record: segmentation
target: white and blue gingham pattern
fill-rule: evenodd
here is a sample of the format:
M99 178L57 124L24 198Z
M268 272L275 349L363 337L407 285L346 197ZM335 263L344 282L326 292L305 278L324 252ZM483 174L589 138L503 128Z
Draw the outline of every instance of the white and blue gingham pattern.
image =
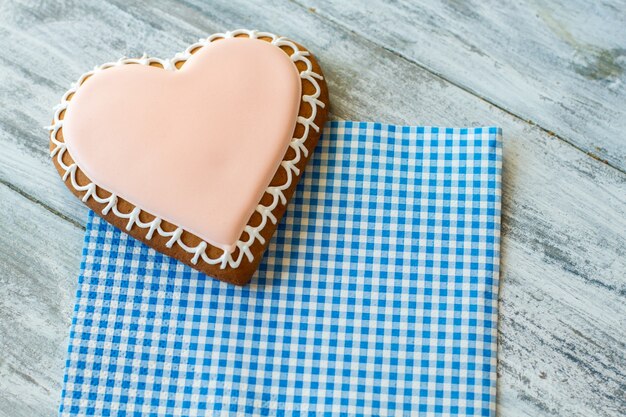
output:
M451 129L428 127L405 127L372 123L330 122L250 286L239 288L207 277L151 249L90 213L69 348L61 409L61 416L326 416L495 415L497 296L499 267L501 152L500 131L496 128Z

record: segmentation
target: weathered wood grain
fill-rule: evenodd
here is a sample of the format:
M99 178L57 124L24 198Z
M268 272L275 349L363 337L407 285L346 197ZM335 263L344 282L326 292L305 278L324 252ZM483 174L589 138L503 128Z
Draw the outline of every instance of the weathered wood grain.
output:
M83 224L85 209L61 184L47 157L47 138L41 127L49 122L51 109L68 85L89 67L125 55L149 54L168 57L208 33L242 27L269 30L295 38L315 52L324 68L332 96L332 111L335 118L435 125L502 125L505 136L503 242L500 343L499 413L508 416L562 415L567 416L620 415L625 411L626 347L625 299L626 295L626 176L556 138L387 49L334 23L324 15L284 1L210 3L198 1L174 2L161 0L154 2L58 2L29 6L6 2L0 11L0 76L4 81L0 86L0 180L66 219L67 231L52 231L71 247L47 245L46 262L57 262L67 283L75 282L82 239L73 223ZM22 415L55 415L61 369L55 378L51 376L41 383L50 393L31 402L27 388L22 393L0 384L0 399L7 391L30 406ZM28 328L21 336L35 349L42 349L51 361L50 345L63 352L65 341L44 339L42 335L61 332L68 322L58 316L39 329ZM21 262L32 263L33 259L19 251L10 252L14 234L0 232L0 259L15 258L14 263L0 264L0 276L14 276ZM21 370L38 381L31 355L17 346L6 361L8 379L17 380ZM33 296L26 292L0 313L0 329L11 328L12 317L26 314ZM10 201L6 225L13 224L20 211L39 210L37 203L17 196ZM41 301L46 309L71 309L71 299L51 298ZM0 416L14 416L17 404L0 401ZM23 273L21 278L35 287L46 275ZM64 221L46 212L52 227ZM58 285L56 275L43 285ZM48 235L44 243L57 237Z
M336 0L295 0L357 34L371 38L377 43L514 114L557 134L565 140L621 169L626 170L626 34L626 3L622 0L591 2L583 0L549 2L530 0L503 3L498 1L449 1L439 2L396 0L378 0L363 2Z
M0 415L15 417L54 416L58 407L70 318L73 308L83 231L74 225L62 219L3 185L0 185L0 398Z

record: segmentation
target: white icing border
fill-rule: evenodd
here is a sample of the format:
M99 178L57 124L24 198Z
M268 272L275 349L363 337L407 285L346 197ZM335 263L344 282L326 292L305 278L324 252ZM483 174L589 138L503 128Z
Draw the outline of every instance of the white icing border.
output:
M255 258L249 249L257 239L263 245L265 240L260 233L267 223L268 219L273 223L278 222L272 212L277 206L279 201L283 204L288 203L283 192L291 186L293 174L299 175L299 169L295 166L300 160L302 153L305 157L309 154L305 144L311 127L318 133L320 128L314 122L317 115L317 107L325 108L324 103L319 100L321 90L317 80L323 80L322 76L314 72L311 62L308 58L309 52L300 50L297 45L288 39L270 33L251 30L240 29L234 31L214 34L191 45L184 52L176 54L172 60L143 57L138 59L122 58L118 61L101 65L82 75L63 96L60 104L55 107L54 122L47 128L50 132L50 140L55 145L51 152L51 158L56 156L58 165L63 169L63 182L69 178L72 186L79 192L86 191L81 201L86 202L90 198L107 206L101 211L105 215L111 212L120 218L128 220L125 230L130 231L134 225L149 229L145 237L150 241L156 232L162 236L170 238L166 245L169 249L176 243L184 250L193 255L191 263L196 265L200 258L205 262L212 265L220 264L221 269L228 267L236 268L241 264L244 254L250 262ZM67 107L70 101L68 97L76 92L85 80L92 75L112 67L128 64L150 65L152 63L159 63L164 70L177 71L176 64L189 59L192 55L191 51L201 48L218 39L232 38L243 33L252 39L271 38L271 44L278 47L286 46L294 52L289 56L294 65L299 61L306 64L306 68L299 73L301 79L309 81L315 88L315 93L311 95L302 94L302 103L309 103L312 109L310 117L306 118L298 115L296 126L300 124L305 128L301 137L293 137L289 145L296 155L290 160L283 160L280 165L286 172L286 182L278 186L269 186L264 192L273 196L272 201L269 205L259 204L255 210L261 215L261 221L258 226L253 227L246 223L244 230L248 236L248 240L238 240L231 249L222 249L223 253L217 258L210 258L205 250L210 244L203 240L196 246L188 246L180 239L184 229L178 226L174 231L166 231L161 228L162 219L155 216L154 220L144 223L139 218L142 209L135 207L130 213L123 213L117 208L118 198L113 192L109 197L99 197L97 188L105 189L91 182L81 186L76 179L76 172L79 167L74 163L67 165L63 162L63 156L67 149L66 144L56 138L64 122L59 116ZM237 258L232 258L236 247L240 250Z

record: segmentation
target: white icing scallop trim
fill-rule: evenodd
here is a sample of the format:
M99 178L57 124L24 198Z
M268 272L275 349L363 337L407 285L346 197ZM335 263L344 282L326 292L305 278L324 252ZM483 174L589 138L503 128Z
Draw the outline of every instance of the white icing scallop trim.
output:
M299 50L298 46L287 38L277 36L271 33L240 29L224 33L214 34L191 45L184 52L177 54L172 60L163 60L144 56L137 59L123 58L115 62L105 63L82 75L63 96L60 104L55 107L54 122L47 128L50 132L50 140L55 145L51 152L51 158L56 156L58 165L64 170L63 181L69 179L73 188L80 192L85 191L82 202L92 199L107 206L101 212L106 215L111 212L119 218L127 219L126 230L130 231L134 225L149 229L145 237L150 241L155 233L170 238L166 245L169 249L176 244L191 255L191 263L196 264L200 260L213 265L219 264L221 269L228 267L237 268L241 263L245 255L251 263L254 258L250 248L257 239L263 245L265 240L260 233L269 221L275 224L277 220L273 213L279 202L283 204L288 203L284 191L291 187L293 175L300 173L296 165L300 160L302 153L305 157L309 154L305 144L311 128L318 132L320 128L314 123L318 107L325 108L324 103L319 100L321 90L317 80L323 80L322 76L314 72L311 62L308 58L309 52ZM248 236L247 240L238 240L232 248L224 250L218 258L210 258L206 251L209 244L203 240L196 246L188 246L180 239L184 229L178 227L172 231L166 231L161 228L162 219L157 217L148 222L143 222L138 218L142 210L138 206L128 213L121 212L118 207L118 197L112 193L107 197L99 196L97 188L105 189L91 182L81 186L76 179L76 172L79 167L74 163L67 165L63 162L63 156L67 149L66 145L56 137L63 124L60 114L68 107L71 97L89 76L112 67L129 64L149 65L153 63L159 63L164 70L177 71L176 63L187 60L192 56L191 52L216 40L230 38L246 34L250 39L271 38L271 44L278 47L285 46L294 51L289 56L294 65L299 61L305 64L306 68L299 73L302 80L309 81L315 88L315 93L311 95L302 94L302 102L310 104L312 111L308 119L299 115L296 122L304 127L302 137L293 137L289 145L296 155L291 159L282 161L280 165L286 172L286 183L276 186L268 186L265 192L272 196L272 202L268 205L259 204L255 210L262 218L258 226L253 227L247 224L244 229ZM237 247L239 251L237 258L232 257Z

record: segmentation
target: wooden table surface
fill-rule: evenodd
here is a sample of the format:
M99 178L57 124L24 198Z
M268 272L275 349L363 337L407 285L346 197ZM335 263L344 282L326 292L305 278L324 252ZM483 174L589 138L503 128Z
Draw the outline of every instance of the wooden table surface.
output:
M298 40L316 54L324 68L331 93L333 118L396 123L455 126L499 125L504 131L504 196L499 338L498 413L503 416L626 416L626 2L618 0L546 2L519 0L506 6L496 1L409 2L322 0L229 1L219 4L197 0L171 1L4 1L0 4L0 417L56 416L87 209L64 188L49 159L47 133L41 128L50 122L53 107L73 81L92 66L124 56L148 55L169 57L207 34L243 27L272 31Z

